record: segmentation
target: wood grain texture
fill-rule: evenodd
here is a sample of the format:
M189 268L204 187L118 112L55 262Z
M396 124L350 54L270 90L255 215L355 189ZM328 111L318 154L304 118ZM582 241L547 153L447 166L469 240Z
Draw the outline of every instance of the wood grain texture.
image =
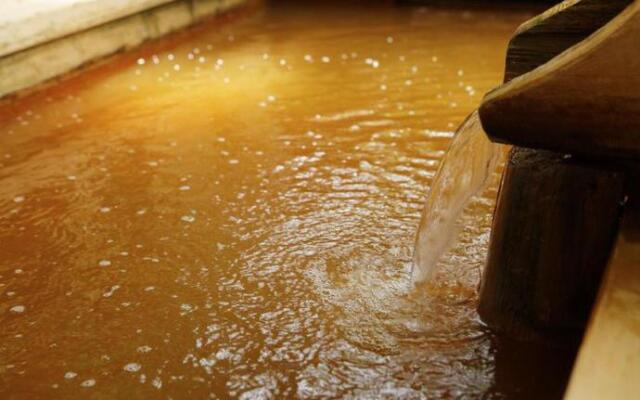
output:
M567 400L598 400L603 399L620 400L635 399L640 396L640 217L640 208L637 204L625 213L622 231L617 241L615 253L608 267L606 277L590 325L579 353L565 398Z
M480 110L483 127L492 140L526 147L541 148L575 154L584 154L597 157L640 157L640 62L640 0L636 0L612 20L586 39L524 75L519 76L486 95Z
M557 153L515 147L512 151L504 174L494 217L487 265L483 277L480 294L479 314L494 329L521 338L540 338L558 341L579 339L586 325L617 230L618 219L624 196L625 173L621 170L565 157Z
M630 4L634 0L567 0L524 23L518 29L510 41L508 48L508 53L505 81L509 81L518 76L527 73L550 60L557 55L583 40L603 26Z

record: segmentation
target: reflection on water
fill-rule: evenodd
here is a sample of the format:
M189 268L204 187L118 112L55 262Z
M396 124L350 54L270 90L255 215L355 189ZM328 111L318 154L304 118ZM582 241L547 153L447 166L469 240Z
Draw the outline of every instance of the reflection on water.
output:
M528 16L521 13L368 6L268 6L141 49L26 98L4 104L0 114L0 398L245 398L476 398L485 392L501 397L494 385L494 345L475 315L475 289L485 253L495 187L465 208L459 244L444 256L429 298L409 292L412 245L425 195L452 136L452 129L479 103L481 94L501 80L503 50L514 27Z
M416 238L413 260L412 279L414 284L428 282L436 272L437 264L444 253L452 247L462 226L457 223L462 213L473 197L480 194L491 184L495 184L498 177L496 173L497 168L504 164L507 146L491 143L482 127L477 110L474 111L457 130L435 176L423 211Z

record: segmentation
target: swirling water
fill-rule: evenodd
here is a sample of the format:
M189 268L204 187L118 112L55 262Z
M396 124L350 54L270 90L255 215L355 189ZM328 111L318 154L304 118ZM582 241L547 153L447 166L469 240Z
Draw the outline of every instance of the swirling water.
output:
M475 310L476 286L485 253L495 186L465 207L459 243L443 257L428 296L410 290L413 239L426 193L451 139L453 128L479 103L482 93L500 82L504 48L513 29L530 14L524 12L359 5L298 3L262 5L147 45L22 98L3 102L0 114L0 399L62 398L230 398L253 399L280 398L502 398L495 376L499 366L493 339L478 320Z

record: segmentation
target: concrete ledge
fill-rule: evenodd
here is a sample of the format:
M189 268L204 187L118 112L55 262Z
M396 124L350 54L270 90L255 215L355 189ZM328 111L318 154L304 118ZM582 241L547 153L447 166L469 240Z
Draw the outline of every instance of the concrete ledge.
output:
M14 14L3 12L0 22L0 97L19 91L75 69L86 63L138 45L147 40L153 39L188 26L204 17L224 11L246 2L246 0L75 0L62 1L67 7L62 7L60 2L51 2L47 0L27 0L19 3L23 6L50 3L40 10L50 10L50 14L35 13L17 9Z
M9 54L52 40L118 19L154 7L170 2L174 0L139 0L135 1L127 0L25 0L21 1L9 0L7 5L3 5L4 10L0 18L0 57Z

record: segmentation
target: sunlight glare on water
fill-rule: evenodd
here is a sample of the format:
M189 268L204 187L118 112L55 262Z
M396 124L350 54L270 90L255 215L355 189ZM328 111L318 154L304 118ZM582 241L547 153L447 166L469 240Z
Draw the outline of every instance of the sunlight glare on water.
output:
M495 392L493 343L475 313L476 285L485 255L495 186L472 202L462 214L460 242L443 257L430 297L410 291L413 240L426 194L458 123L479 104L482 94L501 81L504 48L513 29L531 14L519 12L366 5L307 7L303 2L247 9L229 20L218 20L123 55L25 97L2 103L0 112L0 399L69 398L222 398L353 398L474 398Z

